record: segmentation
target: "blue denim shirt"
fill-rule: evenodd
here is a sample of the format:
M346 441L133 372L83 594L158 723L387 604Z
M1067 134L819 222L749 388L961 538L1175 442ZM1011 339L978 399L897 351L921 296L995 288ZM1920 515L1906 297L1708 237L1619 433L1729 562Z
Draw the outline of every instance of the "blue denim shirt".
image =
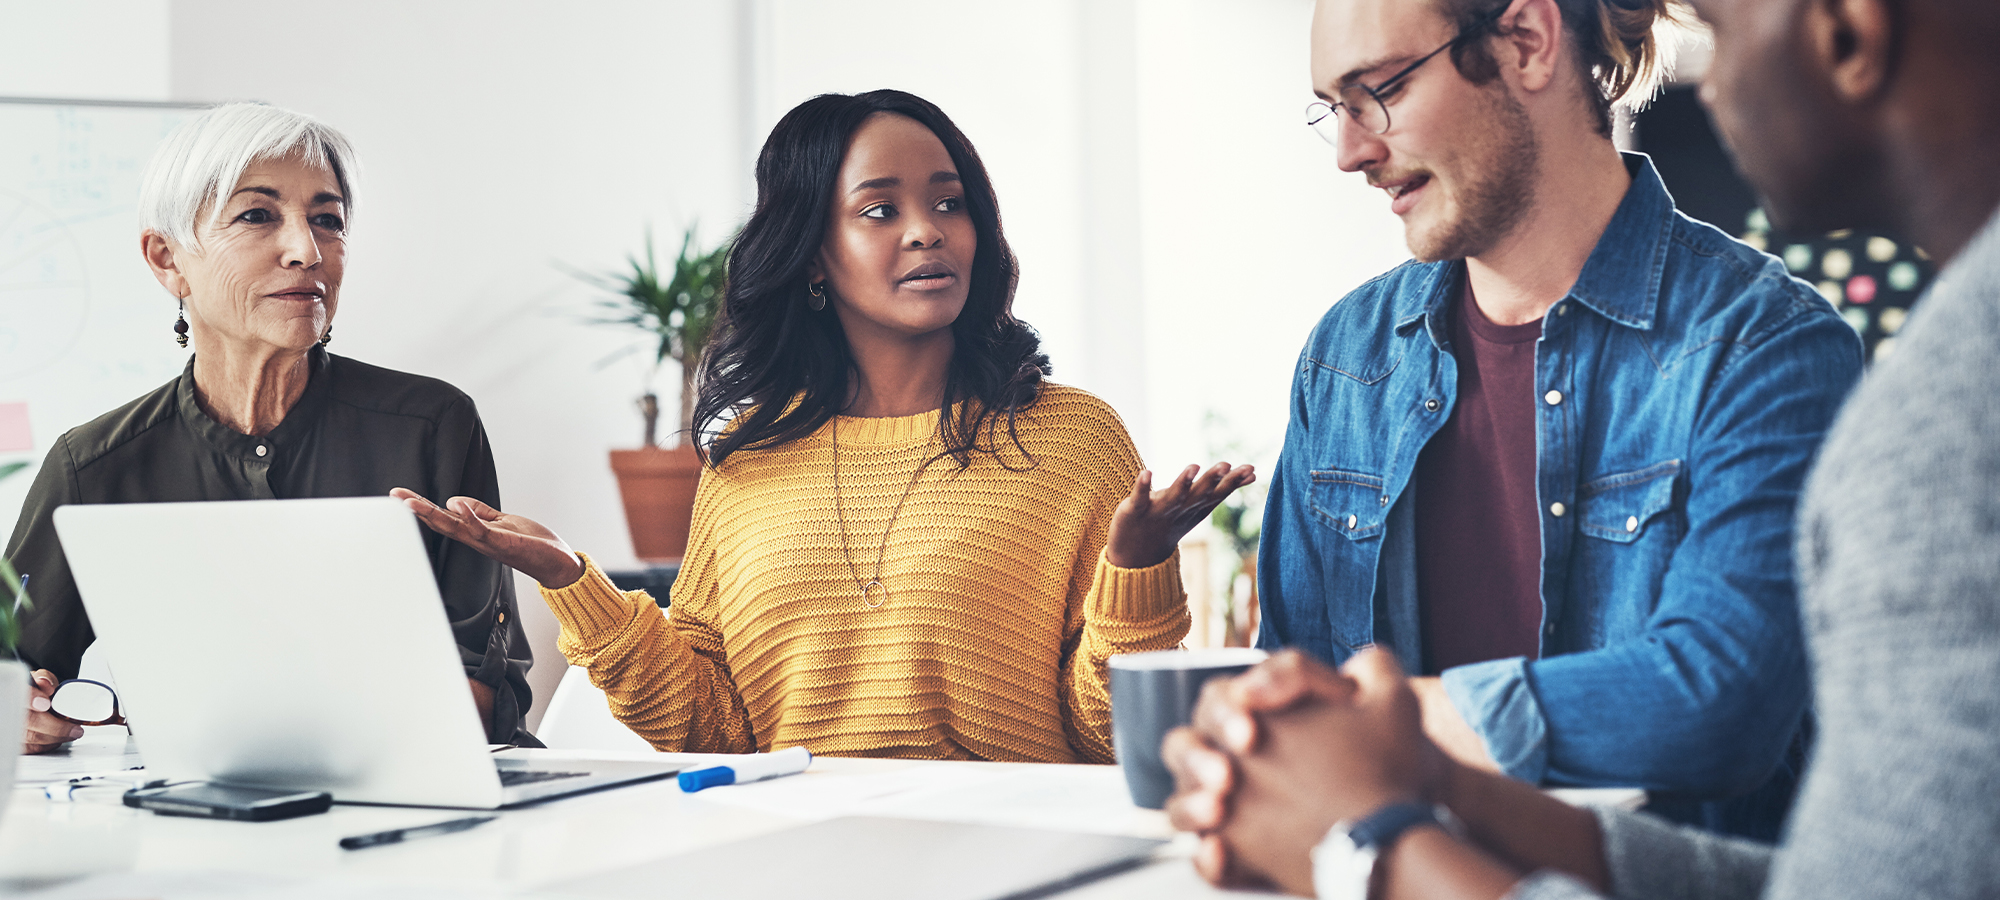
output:
M1542 626L1539 659L1509 658L1456 667L1441 673L1448 695L1506 774L1535 784L1618 785L1715 797L1750 790L1773 772L1799 722L1808 694L1792 558L1794 509L1810 460L1862 365L1861 343L1828 303L1774 259L1678 213L1647 157L1628 154L1632 184L1569 293L1546 313L1536 346L1537 488L1541 518ZM1289 427L1267 500L1259 567L1264 616L1259 646L1295 646L1336 664L1366 644L1385 644L1406 661L1422 660L1414 545L1414 473L1420 451L1453 410L1458 378L1446 315L1465 274L1463 262L1402 265L1355 290L1331 308L1312 333L1295 370Z

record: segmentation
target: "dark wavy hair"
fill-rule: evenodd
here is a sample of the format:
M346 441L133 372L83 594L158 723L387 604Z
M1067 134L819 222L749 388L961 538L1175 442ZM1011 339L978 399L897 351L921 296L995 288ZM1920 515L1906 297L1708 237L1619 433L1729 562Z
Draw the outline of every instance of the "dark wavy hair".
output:
M708 466L720 466L734 451L777 446L813 434L847 404L856 365L838 318L830 311L813 312L806 305L810 265L822 247L837 188L837 177L852 136L870 115L890 112L922 123L942 142L957 169L977 239L965 307L951 326L956 342L945 385L946 410L938 424L943 451L965 468L975 452L999 453L999 440L979 438L1004 422L1008 438L1020 450L1015 416L1034 402L1051 367L1035 330L1011 314L1018 269L1002 232L996 197L984 166L971 143L938 106L904 91L880 90L854 95L824 94L796 106L778 122L763 147L756 166L758 202L729 253L724 308L699 368L693 430Z

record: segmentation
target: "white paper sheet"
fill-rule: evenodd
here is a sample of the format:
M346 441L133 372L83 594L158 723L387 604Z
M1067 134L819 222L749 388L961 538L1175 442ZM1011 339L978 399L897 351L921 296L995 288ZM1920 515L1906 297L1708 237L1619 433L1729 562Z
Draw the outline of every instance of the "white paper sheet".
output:
M707 789L695 795L705 801L797 818L820 819L842 816L884 816L1164 838L1173 835L1163 813L1132 806L1121 772L1115 766L1003 766L969 763L953 765L929 765L868 773L813 771L754 784Z
M871 805L896 796L968 786L1001 777L1001 773L983 765L972 764L920 766L868 773L832 772L809 769L805 773L750 784L711 788L694 795L704 801L799 819L813 820L870 813Z

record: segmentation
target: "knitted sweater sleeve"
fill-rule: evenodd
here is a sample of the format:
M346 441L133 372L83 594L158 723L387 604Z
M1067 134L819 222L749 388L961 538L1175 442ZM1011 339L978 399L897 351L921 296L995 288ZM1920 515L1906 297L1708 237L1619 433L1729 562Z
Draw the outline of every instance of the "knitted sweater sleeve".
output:
M1178 551L1157 565L1137 570L1112 565L1105 556L1112 519L1142 466L1126 430L1108 406L1102 406L1103 419L1090 429L1102 437L1105 451L1094 473L1079 473L1078 482L1094 486L1091 522L1079 551L1068 600L1061 700L1068 740L1082 762L1114 763L1110 732L1110 702L1107 659L1112 655L1175 648L1188 633L1191 621L1181 577Z
M588 668L592 683L604 691L614 716L661 751L745 753L759 750L743 700L731 677L721 635L708 618L714 607L712 568L713 544L711 481L704 472L686 556L675 586L671 612L663 617L654 600L643 591L621 592L592 560L582 554L587 574L572 586L541 592L562 627L558 647L570 663Z

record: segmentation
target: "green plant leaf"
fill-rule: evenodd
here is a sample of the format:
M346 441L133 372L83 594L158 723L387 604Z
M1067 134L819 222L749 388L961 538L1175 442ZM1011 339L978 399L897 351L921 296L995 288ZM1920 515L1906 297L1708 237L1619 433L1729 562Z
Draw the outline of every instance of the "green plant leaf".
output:
M18 611L33 608L27 592L20 584L20 577L8 560L0 557L0 657L13 658L20 636L20 627ZM29 462L0 463L0 481L27 467Z
M0 559L0 654L10 658L15 656L21 632L19 613L33 607L27 591L20 583L20 577L7 559Z
M604 314L592 322L637 328L657 336L656 363L671 359L684 364L700 356L722 305L730 240L708 251L696 246L696 229L690 226L684 234L681 248L663 282L650 227L646 230L644 255L628 254L625 271L609 274L594 274L563 266L572 275L617 297L599 302Z

